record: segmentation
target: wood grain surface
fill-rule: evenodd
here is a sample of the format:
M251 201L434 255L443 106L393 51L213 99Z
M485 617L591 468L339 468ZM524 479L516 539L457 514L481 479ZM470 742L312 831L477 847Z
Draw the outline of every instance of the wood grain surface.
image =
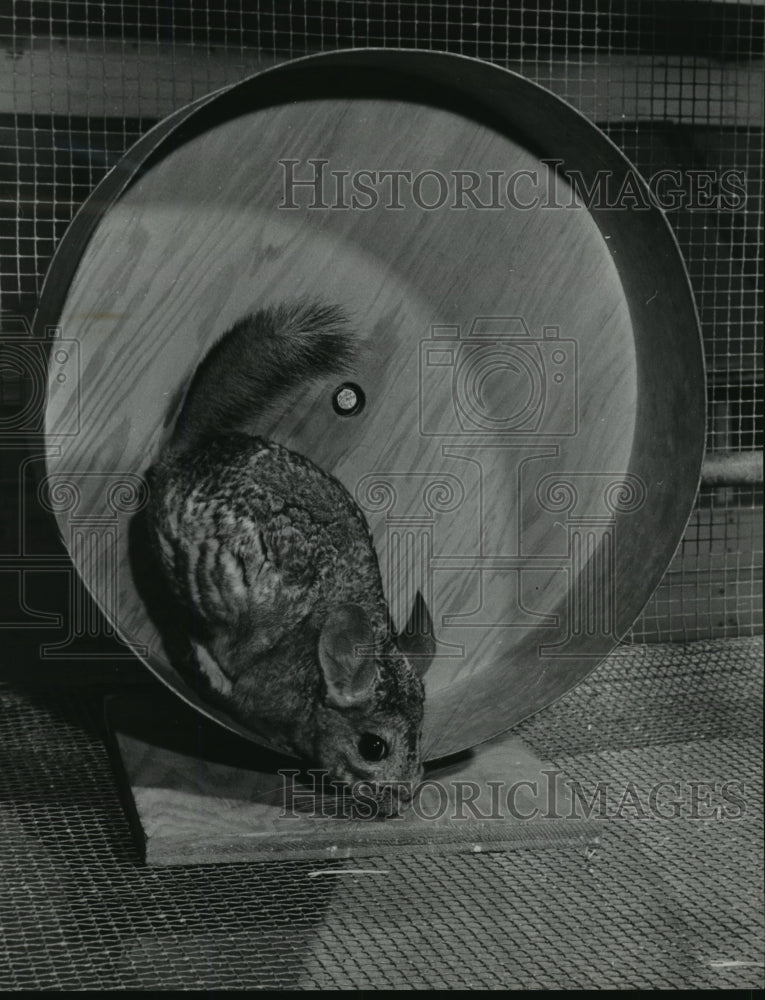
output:
M520 739L507 736L430 768L411 808L394 819L378 820L364 812L364 818L353 816L353 805L323 792L315 773L298 773L293 760L272 755L199 719L198 715L166 695L148 703L135 693L110 698L105 705L111 746L125 803L144 862L155 866L281 859L317 859L319 876L327 863L367 857L389 858L423 849L429 854L565 847L590 844L600 833L599 821L589 818L560 771L531 752Z
M48 461L50 501L76 566L121 635L171 688L233 729L241 729L203 703L172 667L136 585L130 554L130 522L144 501L141 477L158 453L195 366L215 339L247 310L304 296L339 304L351 315L358 344L352 380L363 388L367 405L357 417L339 417L330 405L335 378L294 394L256 428L331 470L355 496L370 521L394 618L403 625L416 587L425 590L440 646L426 683L425 756L441 756L491 737L560 695L607 653L649 597L657 572L634 573L657 544L650 531L669 524L659 549L673 549L680 535L667 516L673 471L681 478L680 503L685 505L694 463L679 469L665 443L672 438L664 396L674 394L671 346L647 365L633 300L665 295L662 274L628 212L610 214L607 225L580 205L559 177L557 197L571 208L454 208L455 172L527 172L544 184L550 168L517 135L445 107L396 98L307 98L238 113L193 135L144 169L122 196L101 213L58 316L63 338L76 344L78 398L51 361L46 430L63 447ZM285 164L290 159L300 180L311 176L310 160L327 160L326 171L435 171L445 177L450 193L443 207L424 209L404 186L399 209L378 183L378 204L370 209L333 207L334 179L327 176L321 195L330 208L313 207L310 188L294 188L295 209L285 208ZM419 189L420 201L436 201L439 182L431 176ZM692 317L679 287L677 313ZM661 341L665 310L652 335Z

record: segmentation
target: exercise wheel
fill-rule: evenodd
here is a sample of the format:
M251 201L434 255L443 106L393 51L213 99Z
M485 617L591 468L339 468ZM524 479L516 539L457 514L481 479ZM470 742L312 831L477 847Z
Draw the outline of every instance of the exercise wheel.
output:
M193 369L214 340L247 311L279 302L310 297L341 305L351 317L359 350L350 380L364 392L364 408L348 417L333 404L339 379L331 377L289 397L257 430L306 455L344 482L369 520L393 617L401 627L418 588L431 609L438 652L426 679L425 755L431 759L483 742L550 703L583 678L628 630L658 583L681 538L697 488L704 439L704 374L697 320L687 277L669 226L658 208L585 199L599 177L617 192L633 168L598 129L563 101L521 77L477 60L440 53L366 49L314 56L277 66L185 108L147 133L97 187L60 245L43 290L35 333L58 327L50 353L45 435L59 446L48 460L47 493L75 566L116 631L161 680L199 710L252 739L260 739L207 702L171 661L136 580L129 527L146 499L143 477L166 437Z

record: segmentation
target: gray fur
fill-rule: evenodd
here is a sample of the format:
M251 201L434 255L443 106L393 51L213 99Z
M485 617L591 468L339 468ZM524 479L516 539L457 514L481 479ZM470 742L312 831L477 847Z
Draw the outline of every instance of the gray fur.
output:
M420 741L424 695L420 660L407 660L392 633L376 552L364 515L343 484L308 459L272 441L240 433L236 428L279 399L283 392L320 376L347 371L354 352L347 322L338 307L300 304L255 313L240 321L213 346L194 375L172 438L152 471L152 489L148 512L151 535L172 591L193 626L192 640L210 697L255 732L316 763L342 781L416 782L421 774ZM383 736L393 748L387 759L375 765L359 757L358 737L369 732ZM353 652L363 640L365 660L355 680ZM374 683L370 685L369 657L374 656ZM396 796L380 793L391 809ZM358 630L358 635L342 634L342 627Z

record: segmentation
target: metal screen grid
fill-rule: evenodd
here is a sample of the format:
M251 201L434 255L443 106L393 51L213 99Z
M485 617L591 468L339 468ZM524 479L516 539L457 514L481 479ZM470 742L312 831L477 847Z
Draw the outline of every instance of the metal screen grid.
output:
M620 790L591 842L441 856L426 849L391 856L351 859L143 867L131 839L104 748L99 693L0 685L0 931L0 989L292 989L477 988L489 989L724 988L755 989L762 986L763 926L762 900L761 639L734 639L684 645L634 647L617 652L560 701L518 727L517 734L530 749L584 789L589 799L601 781ZM687 804L679 815L641 817L632 807L613 815L621 790L631 786L644 804L656 782L717 784L733 780L746 806L741 815L718 823L689 818Z
M4 314L31 316L51 254L78 206L115 161L154 122L189 101L277 61L313 51L368 45L412 46L461 52L509 67L554 90L602 127L645 175L674 164L718 172L737 169L746 175L746 203L735 212L690 209L667 213L687 264L700 314L709 374L708 447L726 452L761 447L762 209L762 6L756 4L599 0L583 3L544 0L507 4L342 2L241 4L88 2L49 1L0 4L0 26L6 51L0 94L0 289ZM762 630L762 535L751 526L763 500L760 487L703 491L676 560L630 636L639 641L753 633ZM676 18L681 8L687 10L687 39L668 36L668 9Z

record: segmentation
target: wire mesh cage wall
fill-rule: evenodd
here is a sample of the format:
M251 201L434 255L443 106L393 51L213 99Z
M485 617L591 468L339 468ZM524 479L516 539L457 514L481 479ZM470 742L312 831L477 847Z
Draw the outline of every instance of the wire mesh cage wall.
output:
M579 3L544 0L481 4L417 2L171 3L49 1L0 3L1 64L0 97L0 293L2 297L4 350L0 374L0 422L17 455L2 473L6 485L16 480L19 455L39 427L42 375L9 351L27 332L48 263L74 212L122 153L155 122L188 102L278 61L308 53L348 47L384 46L447 50L484 59L516 71L549 88L586 114L619 145L646 178L670 180L677 200L666 208L691 278L701 320L708 371L709 452L749 452L761 447L762 199L763 7L758 3L595 0ZM758 634L762 627L762 490L760 485L704 486L675 561L629 637L637 642ZM3 555L12 556L14 528L8 526ZM7 504L19 503L14 487L8 486Z

